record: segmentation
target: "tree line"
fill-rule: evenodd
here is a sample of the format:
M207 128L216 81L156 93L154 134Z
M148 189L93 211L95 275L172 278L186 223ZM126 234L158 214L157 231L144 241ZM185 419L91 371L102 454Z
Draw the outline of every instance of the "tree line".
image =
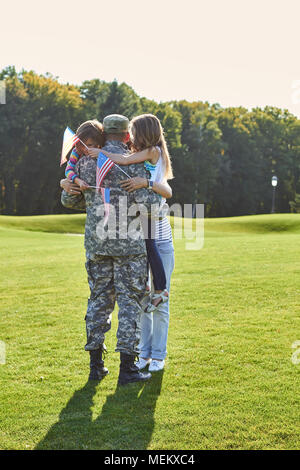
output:
M0 72L0 80L5 82L6 104L0 104L0 214L17 215L33 215L66 212L60 203L59 179L64 176L64 169L59 166L63 132L67 125L75 131L81 122L95 118L102 121L105 116L112 113L124 114L129 118L145 113L155 114L162 122L172 160L175 178L169 182L173 189L173 197L170 203L191 204L205 204L205 217L222 217L271 212L272 196L271 178L274 174L279 178L276 193L276 212L300 212L300 120L286 110L270 106L248 110L242 107L223 108L219 105L201 101L191 102L183 100L159 103L137 95L133 89L125 83L109 82L98 79L85 81L79 86L61 83L51 74L39 75L32 71L17 72L14 67L7 67Z

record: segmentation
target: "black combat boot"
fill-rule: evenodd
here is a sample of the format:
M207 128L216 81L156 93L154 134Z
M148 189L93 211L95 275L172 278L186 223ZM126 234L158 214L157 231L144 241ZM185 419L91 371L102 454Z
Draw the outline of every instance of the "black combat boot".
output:
M90 355L90 369L89 380L99 380L97 381L103 380L101 379L109 373L108 369L104 367L104 362L102 358L102 354L106 349L104 345L103 346L96 350L89 351Z
M119 374L118 385L125 385L129 383L149 380L151 378L151 374L146 372L141 372L135 364L135 356L120 352L120 370Z

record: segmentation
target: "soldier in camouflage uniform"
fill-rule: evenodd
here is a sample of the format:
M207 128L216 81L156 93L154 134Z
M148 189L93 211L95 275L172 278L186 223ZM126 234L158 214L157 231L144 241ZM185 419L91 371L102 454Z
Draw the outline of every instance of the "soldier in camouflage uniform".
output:
M147 270L147 261L145 244L137 213L127 216L128 208L137 203L150 213L152 204L159 204L159 196L150 190L143 188L130 193L121 188L120 182L128 177L114 165L102 182L103 187L110 188L110 210L107 227L104 227L104 206L101 194L94 189L90 189L79 195L71 195L63 190L61 200L63 205L69 208L86 210L87 214L85 230L86 267L91 294L88 303L86 319L87 342L84 349L90 352L90 379L100 379L108 372L104 365L102 356L105 334L111 329L111 316L116 300L119 308L116 352L120 352L121 361L119 379L119 384L149 379L152 374L140 372L134 364L135 357L139 352L141 301L145 293ZM103 148L109 152L125 154L129 152L125 143L129 122L126 117L118 115L109 115L103 121L106 142ZM85 155L78 161L76 169L78 176L91 186L96 186L96 174L97 160ZM144 178L148 176L143 163L126 166L126 172L130 177L139 176ZM132 223L138 227L134 239L125 234L126 226Z

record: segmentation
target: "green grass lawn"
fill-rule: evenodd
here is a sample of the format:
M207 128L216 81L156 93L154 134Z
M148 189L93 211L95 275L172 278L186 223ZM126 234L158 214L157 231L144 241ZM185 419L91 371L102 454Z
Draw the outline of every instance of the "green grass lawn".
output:
M113 316L113 327L105 339L109 352L105 362L111 373L100 383L88 383L88 353L84 351L85 337L84 318L88 294L84 261L83 237L84 215L66 215L31 217L0 217L1 261L1 301L0 340L6 344L6 363L0 365L0 449L299 449L299 394L300 364L292 363L292 344L300 338L299 320L300 304L300 214L272 214L267 215L205 220L205 244L200 251L186 251L184 239L175 241L176 266L172 281L170 326L166 367L164 373L155 373L149 383L116 388L120 356L114 350L116 341L117 311Z

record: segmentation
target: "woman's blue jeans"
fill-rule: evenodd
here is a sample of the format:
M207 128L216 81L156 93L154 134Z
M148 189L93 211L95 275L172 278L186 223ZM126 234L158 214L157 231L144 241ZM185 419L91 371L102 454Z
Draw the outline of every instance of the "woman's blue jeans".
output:
M141 337L139 346L140 352L140 357L164 360L167 353L167 344L169 321L170 312L169 311L169 300L165 303L161 303L157 309L152 313L147 313L143 312L141 316ZM170 285L171 277L174 267L174 250L172 241L156 241L156 245L162 260L165 272L167 284L166 287L170 294Z

